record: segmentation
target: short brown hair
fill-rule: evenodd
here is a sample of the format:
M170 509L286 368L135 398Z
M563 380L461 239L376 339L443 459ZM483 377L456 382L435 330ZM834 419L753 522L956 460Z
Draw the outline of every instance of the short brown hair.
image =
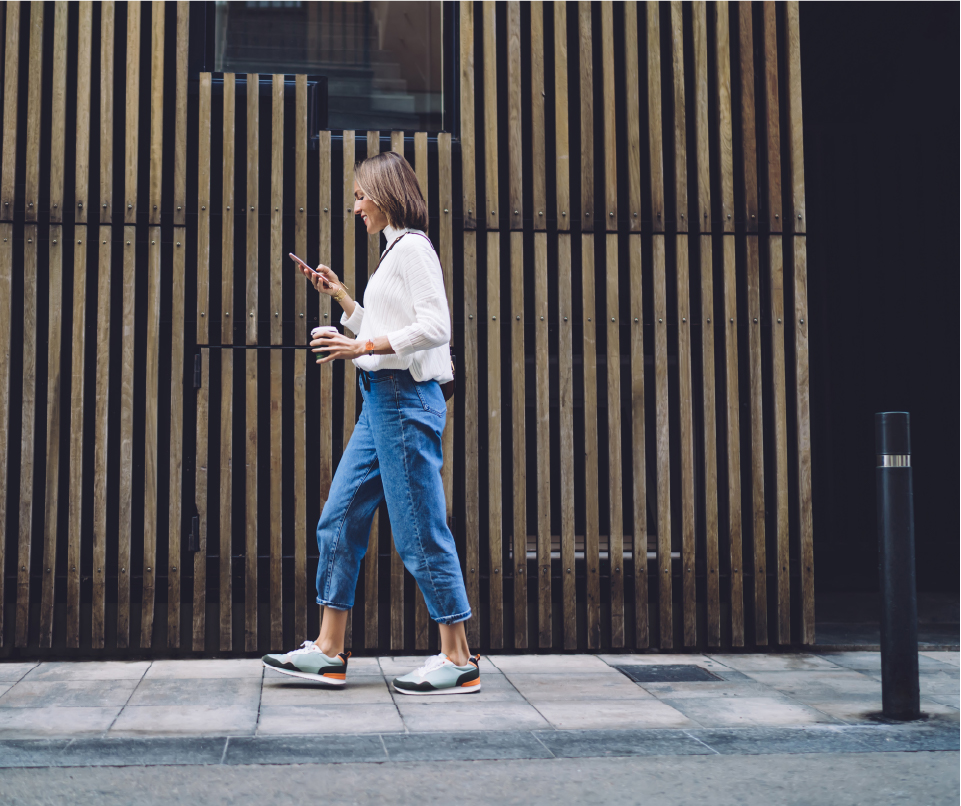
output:
M366 196L377 204L387 218L390 225L395 228L408 228L426 231L428 227L428 210L415 173L405 158L396 152L388 151L369 158L357 164L355 170L356 181Z

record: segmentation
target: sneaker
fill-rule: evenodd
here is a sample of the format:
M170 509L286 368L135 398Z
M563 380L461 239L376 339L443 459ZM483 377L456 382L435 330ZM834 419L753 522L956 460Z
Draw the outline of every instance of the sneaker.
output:
M300 648L285 654L270 654L263 656L262 661L265 666L287 675L320 682L330 686L344 686L346 677L347 665L351 652L342 653L332 658L323 653L313 641L305 641Z
M444 653L428 658L425 665L414 671L393 680L393 689L399 693L410 695L450 695L475 693L481 690L479 666L479 654L470 657L467 666L456 666Z

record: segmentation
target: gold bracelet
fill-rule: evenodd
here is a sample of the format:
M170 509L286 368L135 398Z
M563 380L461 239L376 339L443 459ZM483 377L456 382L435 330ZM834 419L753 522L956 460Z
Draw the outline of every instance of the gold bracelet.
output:
M332 301L339 303L346 295L345 291L342 290L336 294L332 296Z

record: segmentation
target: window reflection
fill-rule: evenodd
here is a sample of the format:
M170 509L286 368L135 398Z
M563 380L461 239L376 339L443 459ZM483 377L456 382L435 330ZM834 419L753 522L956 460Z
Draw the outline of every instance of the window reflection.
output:
M215 70L223 72L300 73L328 76L329 129L433 131L442 130L442 30L440 2L281 2L217 2Z

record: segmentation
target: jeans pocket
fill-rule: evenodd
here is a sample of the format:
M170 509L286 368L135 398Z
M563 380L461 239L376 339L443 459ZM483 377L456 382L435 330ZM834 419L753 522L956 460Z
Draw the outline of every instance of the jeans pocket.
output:
M428 392L429 384L421 384L415 383L414 388L424 410L440 417L445 417L447 412L446 406L439 410L436 403L431 398L436 397L440 397L441 402L443 402L442 394L432 395ZM435 382L436 391L439 393L439 387Z

